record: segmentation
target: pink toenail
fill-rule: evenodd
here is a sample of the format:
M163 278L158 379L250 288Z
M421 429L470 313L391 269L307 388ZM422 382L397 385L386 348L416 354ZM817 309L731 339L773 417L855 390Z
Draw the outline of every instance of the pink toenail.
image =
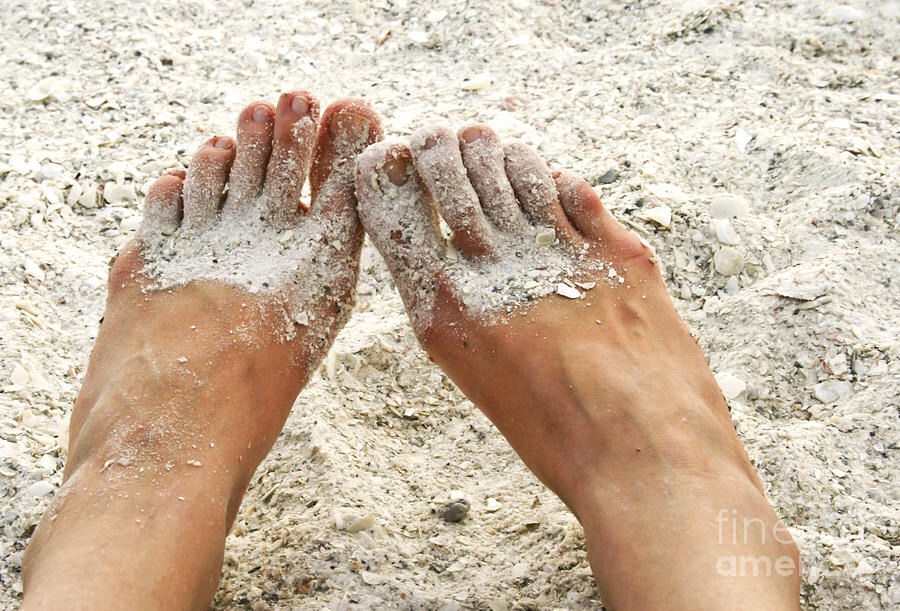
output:
M269 111L268 107L260 105L256 107L253 111L252 115L252 119L255 123L259 123L261 124L266 123L269 119Z
M438 139L435 137L429 137L425 140L423 149L428 150L434 148L438 143Z
M471 143L479 139L483 136L483 132L481 128L476 126L472 126L464 130L461 135L462 139L467 143Z
M291 109L296 115L304 116L309 114L310 107L310 103L309 99L302 95L295 95L291 104Z
M222 137L218 137L213 141L213 146L216 148L226 150L232 149L234 145L231 139Z

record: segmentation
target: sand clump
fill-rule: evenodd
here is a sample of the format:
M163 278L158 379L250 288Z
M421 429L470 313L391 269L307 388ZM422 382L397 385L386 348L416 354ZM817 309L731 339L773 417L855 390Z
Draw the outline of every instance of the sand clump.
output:
M62 476L69 414L103 310L108 261L140 225L143 195L160 172L186 165L197 145L216 134L233 134L236 114L253 99L274 99L283 89L306 88L329 100L351 95L367 98L385 118L385 132L406 138L424 124L486 121L501 135L530 143L555 165L584 174L615 215L653 245L676 305L692 328L730 400L732 417L773 503L800 546L803 562L802 605L808 609L892 609L900 606L896 574L900 529L897 477L900 298L897 293L899 196L896 127L900 122L896 42L900 37L898 2L607 2L412 3L356 0L345 5L314 0L290 9L226 0L215 3L13 0L5 5L0 51L4 127L0 142L0 605L13 608L20 601L22 549ZM375 249L365 244L354 314L297 404L270 456L254 478L228 542L216 609L583 609L599 607L578 523L527 471L502 438L419 349L390 277ZM441 508L463 498L470 508L459 523L440 518Z

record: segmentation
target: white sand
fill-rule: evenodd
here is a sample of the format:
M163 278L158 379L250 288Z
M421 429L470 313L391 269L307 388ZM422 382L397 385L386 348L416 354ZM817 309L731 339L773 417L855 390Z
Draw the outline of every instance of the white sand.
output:
M610 207L657 248L678 307L696 331L732 403L735 421L779 511L799 542L804 560L803 603L809 609L891 609L900 606L898 455L900 272L897 126L900 122L900 3L895 1L807 2L641 2L515 0L459 10L460 2L391 0L292 3L220 1L152 2L9 0L0 23L0 549L0 607L16 605L21 589L19 570L24 543L60 480L68 416L103 309L106 262L137 227L143 191L161 170L185 162L204 138L230 133L243 104L293 87L309 87L327 101L345 95L364 96L384 114L388 133L404 136L427 121L487 120L504 134L531 142L556 164L584 173ZM524 469L496 431L422 355L379 255L366 247L358 309L317 376L301 396L281 438L251 485L229 544L216 609L290 609L580 609L598 606L579 528L565 508ZM451 495L467 498L472 508L464 522L449 525L434 513ZM352 533L355 517L373 520L373 528ZM614 183L597 184L609 169L619 173Z

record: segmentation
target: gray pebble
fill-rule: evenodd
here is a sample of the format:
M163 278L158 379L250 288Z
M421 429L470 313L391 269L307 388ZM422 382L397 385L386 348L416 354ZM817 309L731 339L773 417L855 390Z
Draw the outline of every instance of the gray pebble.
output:
M598 178L598 182L602 184L610 184L614 182L618 179L619 175L615 170L609 170Z
M464 499L456 499L445 504L439 512L439 516L444 520L448 522L459 522L468 514L470 507L470 503Z

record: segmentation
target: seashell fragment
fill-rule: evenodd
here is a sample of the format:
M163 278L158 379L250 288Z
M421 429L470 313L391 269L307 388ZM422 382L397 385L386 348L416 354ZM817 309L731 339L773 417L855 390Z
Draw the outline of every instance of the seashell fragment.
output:
M564 297L572 299L577 299L582 297L582 293L577 289L567 284L562 283L558 283L557 286L556 293Z

